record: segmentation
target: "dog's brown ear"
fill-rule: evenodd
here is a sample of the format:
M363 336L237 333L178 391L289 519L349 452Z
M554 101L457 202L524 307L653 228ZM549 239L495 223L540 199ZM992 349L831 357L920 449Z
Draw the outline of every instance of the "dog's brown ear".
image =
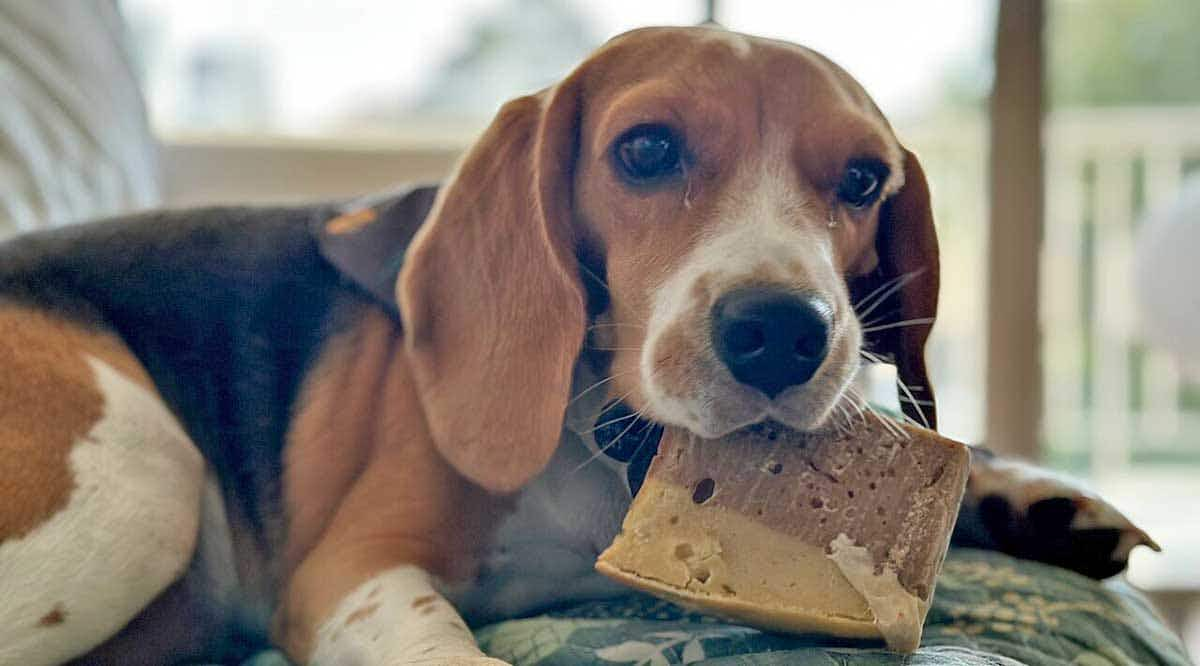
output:
M936 316L940 278L937 237L933 219L928 186L924 173L915 155L905 149L904 186L883 205L876 237L877 269L866 275L850 281L851 298L866 330L864 346L870 352L896 364L898 378L903 384L899 397L902 410L912 418L936 429L936 406L926 367L925 346Z
M506 103L442 190L405 261L397 286L407 349L430 431L441 454L463 475L491 492L506 493L518 488L547 465L559 441L575 361L582 344L586 324L585 297L578 275L571 211L573 171L577 143L578 105L573 86L564 85Z

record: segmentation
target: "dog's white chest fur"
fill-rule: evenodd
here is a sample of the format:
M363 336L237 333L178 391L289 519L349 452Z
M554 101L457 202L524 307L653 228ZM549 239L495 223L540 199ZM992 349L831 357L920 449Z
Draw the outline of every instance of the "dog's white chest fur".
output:
M613 596L623 589L592 570L596 557L615 537L631 500L623 473L595 448L583 418L573 427L569 418L560 445L546 470L520 493L515 509L500 526L476 580L458 589L447 590L447 596L471 624L517 616L560 603Z

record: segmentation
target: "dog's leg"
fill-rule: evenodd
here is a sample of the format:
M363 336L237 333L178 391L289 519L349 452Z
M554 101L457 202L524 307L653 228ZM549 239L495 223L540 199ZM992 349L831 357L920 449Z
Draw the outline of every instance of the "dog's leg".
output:
M296 662L329 666L398 666L402 664L502 664L483 655L457 611L438 592L438 580L469 581L483 540L497 521L497 508L505 503L463 480L438 453L430 439L402 355L385 353L393 344L377 344L369 326L347 346L335 346L313 373L314 380L306 387L285 454L285 498L289 519L287 579L274 620L273 637ZM329 456L361 457L361 463L345 469L326 462Z
M33 666L57 664L87 652L122 628L187 569L197 535L203 472L202 458L159 397L138 361L115 337L85 328L37 310L0 305L0 663Z
M326 532L290 578L276 618L274 637L296 662L324 666L399 666L405 664L503 664L487 657L477 647L473 635L454 608L437 592L437 578L428 571L451 572L461 565L454 558L471 559L469 539L455 539L447 532L473 528L457 512L468 513L474 508L443 502L439 488L451 488L447 480L412 456L402 461L385 456L372 460L341 506ZM403 474L405 466L422 468L425 474L409 477ZM430 479L430 486L413 480L422 477Z
M367 666L409 664L502 664L499 660L487 659L477 648L471 633L457 612L435 589L431 575L417 566L402 565L376 575L347 595L329 618L318 628L315 645L310 661L314 664L363 664Z
M437 592L437 578L428 572L431 562L444 561L441 534L427 532L419 522L414 526L412 516L374 500L404 501L396 496L398 478L390 471L377 474L369 468L366 475L378 478L359 480L328 532L290 578L275 625L275 638L296 662L324 666L399 666L403 664L503 664L487 657L478 649L472 634L455 609ZM418 507L434 516L439 512L435 499ZM377 485L387 476L393 477L387 488Z
M1158 545L1114 507L1075 480L1026 463L1001 458L984 449L974 447L967 491L953 537L954 545L994 549L1022 558L1040 561L1067 568L1097 579L1109 577L1125 569L1132 549L1141 544L1158 551Z

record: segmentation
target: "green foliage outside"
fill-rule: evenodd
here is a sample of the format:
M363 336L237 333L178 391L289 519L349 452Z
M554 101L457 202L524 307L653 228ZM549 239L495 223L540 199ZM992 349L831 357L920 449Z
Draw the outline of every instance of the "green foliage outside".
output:
M1049 3L1047 43L1050 104L1055 107L1091 107L1145 105L1179 105L1200 103L1200 3L1195 0L1055 0Z
M1049 102L1052 108L1175 105L1200 104L1200 0L1049 0L1046 31ZM979 51L983 59L958 61L945 72L941 95L948 107L983 109L991 88L991 45Z

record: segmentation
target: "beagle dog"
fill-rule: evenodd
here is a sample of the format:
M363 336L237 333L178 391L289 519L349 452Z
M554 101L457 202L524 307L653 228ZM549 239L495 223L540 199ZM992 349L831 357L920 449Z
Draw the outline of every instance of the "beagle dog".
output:
M227 658L268 636L299 664L498 664L477 649L468 625L527 614L555 604L620 593L591 571L595 556L613 538L665 424L710 437L769 420L807 431L833 427L861 402L852 385L863 358L896 364L907 414L933 425L937 416L922 354L938 303L937 246L925 176L862 88L832 62L800 46L701 27L642 29L614 38L554 87L507 103L442 187L416 187L365 203L270 209L228 208L152 213L17 238L0 247L0 664L151 663ZM1150 541L1106 504L1066 483L981 454L977 458L958 540L1068 566L1101 578L1123 569L1132 546Z

